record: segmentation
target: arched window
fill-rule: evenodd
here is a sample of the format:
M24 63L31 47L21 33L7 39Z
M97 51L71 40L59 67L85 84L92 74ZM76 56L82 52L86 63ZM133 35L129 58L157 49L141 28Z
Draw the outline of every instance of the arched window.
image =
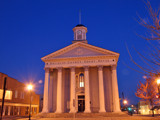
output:
M84 87L84 74L82 72L79 76L79 87Z

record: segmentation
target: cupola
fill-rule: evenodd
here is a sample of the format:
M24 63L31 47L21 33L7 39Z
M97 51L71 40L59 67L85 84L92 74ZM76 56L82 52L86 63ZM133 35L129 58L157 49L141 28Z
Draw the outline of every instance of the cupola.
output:
M87 43L86 36L87 31L87 27L83 26L85 25L80 24L76 25L73 29L74 35L74 41L73 39L72 43L78 42L82 42Z

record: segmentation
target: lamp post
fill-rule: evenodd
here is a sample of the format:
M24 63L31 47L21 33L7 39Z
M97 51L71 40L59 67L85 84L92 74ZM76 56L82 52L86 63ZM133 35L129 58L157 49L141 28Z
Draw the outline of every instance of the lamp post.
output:
M157 81L158 89L159 97L160 99L160 78L158 78Z
M124 110L126 110L126 106L128 103L128 101L124 99L123 102Z
M31 118L31 99L33 87L32 83L31 85L30 83L27 87L27 88L30 93L30 102L29 115L29 120L31 120L30 116Z

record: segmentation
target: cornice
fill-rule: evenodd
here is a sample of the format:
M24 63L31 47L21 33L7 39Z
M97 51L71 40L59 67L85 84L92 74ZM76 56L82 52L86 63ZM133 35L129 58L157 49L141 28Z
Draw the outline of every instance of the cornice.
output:
M92 56L78 57L74 57L60 58L56 58L52 59L44 60L45 64L47 62L58 62L62 61L60 62L67 61L74 61L79 60L77 61L82 60L91 60L98 59L96 60L105 59L116 59L114 60L118 61L119 56L116 56L112 55L108 56L104 55L105 56Z

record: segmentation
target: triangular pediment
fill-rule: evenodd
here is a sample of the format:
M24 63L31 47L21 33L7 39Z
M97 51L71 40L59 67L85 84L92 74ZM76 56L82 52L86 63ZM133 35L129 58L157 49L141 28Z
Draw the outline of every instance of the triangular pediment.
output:
M79 57L92 56L96 56L103 55L105 54L95 51L82 47L78 46L80 47L77 47L65 53L55 57L53 58L58 58L73 57Z
M105 49L91 45L86 43L78 42L73 44L72 44L55 52L52 53L42 58L43 62L45 60L47 60L62 58L68 58L83 57L101 56L119 56L119 54Z

